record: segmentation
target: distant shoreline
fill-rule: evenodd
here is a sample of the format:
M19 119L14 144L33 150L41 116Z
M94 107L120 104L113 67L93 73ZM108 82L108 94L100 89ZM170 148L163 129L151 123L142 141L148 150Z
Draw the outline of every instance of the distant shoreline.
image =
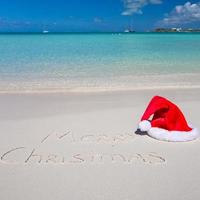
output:
M127 35L146 34L173 34L171 35L176 34L200 34L200 32L169 32L165 31L167 32L161 32L151 31L149 32L132 32L128 33L122 32L50 32L46 33L40 32L0 32L0 35L34 35L32 34L39 35L59 35L72 34L76 35L75 34L79 35L80 34L106 34L110 35L111 34L120 34Z

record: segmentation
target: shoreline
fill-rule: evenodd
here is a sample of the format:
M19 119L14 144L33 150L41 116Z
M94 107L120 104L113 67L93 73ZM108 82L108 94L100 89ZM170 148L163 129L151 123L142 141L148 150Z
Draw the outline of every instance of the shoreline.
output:
M0 90L0 95L13 94L57 94L61 93L66 94L88 94L92 93L96 94L107 93L128 92L146 91L147 90L151 91L156 90L162 90L160 91L167 90L185 90L196 89L200 89L200 85L186 86L188 85L184 85L180 86L171 86L151 87L153 86L129 88L128 87L120 88L95 88L97 87L91 88L86 88L68 89L44 89L34 89L28 90L24 89L14 90Z
M157 75L153 74L139 75L120 76L112 77L107 77L105 80L101 77L96 79L88 78L76 79L70 80L47 80L38 80L33 81L30 77L30 80L12 81L10 80L0 80L0 94L13 93L93 93L110 92L131 91L146 90L150 90L179 89L200 89L200 73L178 73L176 74L163 74Z

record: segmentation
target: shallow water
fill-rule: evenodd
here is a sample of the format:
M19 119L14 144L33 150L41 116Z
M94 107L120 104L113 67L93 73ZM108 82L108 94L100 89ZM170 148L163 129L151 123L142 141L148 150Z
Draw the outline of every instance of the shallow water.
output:
M131 89L145 87L199 87L200 83L200 34L179 34L148 33L144 34L0 34L0 90L43 90L78 90L83 91L92 89L96 90L125 89L129 88Z

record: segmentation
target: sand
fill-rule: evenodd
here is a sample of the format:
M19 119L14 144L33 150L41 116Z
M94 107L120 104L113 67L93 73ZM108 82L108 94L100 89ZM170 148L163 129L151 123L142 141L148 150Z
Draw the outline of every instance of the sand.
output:
M157 94L165 96L179 105L189 122L200 129L200 121L199 117L200 109L200 89L167 89L163 90L144 90L117 92L87 93L76 93L14 94L0 94L0 178L0 200L34 200L38 199L59 200L101 200L130 200L155 199L164 200L173 199L190 200L198 199L200 195L200 140L184 143L173 143L157 141L146 135L141 136L134 133L138 122L152 96Z

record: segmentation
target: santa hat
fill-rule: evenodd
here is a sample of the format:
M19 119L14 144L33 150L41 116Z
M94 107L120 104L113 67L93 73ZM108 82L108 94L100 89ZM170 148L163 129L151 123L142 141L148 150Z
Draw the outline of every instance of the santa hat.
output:
M178 142L185 141L190 141L195 139L199 137L199 131L195 128L193 128L188 125L184 116L180 109L174 104L168 100L164 98L159 96L154 96L156 97L153 97L148 106L142 117L138 127L142 132L147 131L148 135L154 138L159 140L170 141ZM149 118L152 117L152 119Z

